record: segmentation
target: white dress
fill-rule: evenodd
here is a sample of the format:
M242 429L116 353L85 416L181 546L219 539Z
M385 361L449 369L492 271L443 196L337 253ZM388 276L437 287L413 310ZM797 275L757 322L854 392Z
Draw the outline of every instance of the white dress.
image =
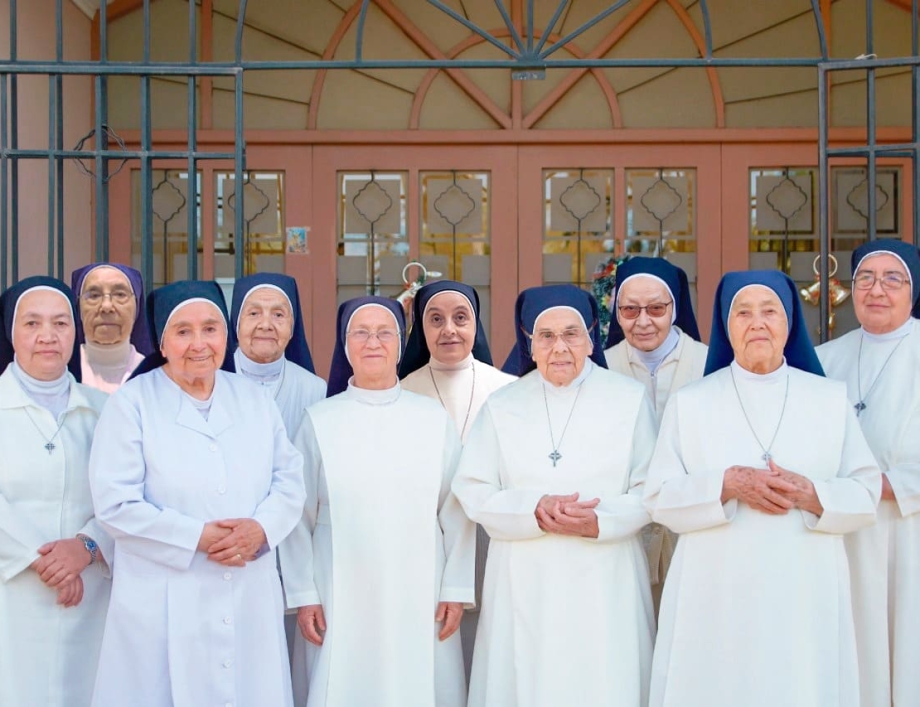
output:
M656 433L655 416L640 384L587 362L581 376L563 389L546 384L537 370L491 395L483 407L465 446L453 489L470 518L484 526L491 538L470 687L469 707L641 707L647 702L654 628L647 564L638 533L650 520L642 502L642 488ZM542 495L580 493L583 500L599 497L597 540L542 532L533 513ZM560 459L555 467L549 457L552 447L547 407Z
M115 538L114 580L93 702L96 707L197 707L229 704L238 707L287 707L292 704L289 666L282 619L283 601L274 552L266 552L242 568L232 568L211 561L196 549L205 521L251 517L263 526L270 551L291 531L301 514L305 499L301 456L288 439L280 414L268 395L245 378L218 370L207 421L189 398L160 368L131 380L110 398L100 419L90 461L90 480L98 518Z
M327 626L322 647L311 650L308 707L463 707L466 694L459 632L442 642L436 637L441 625L434 620L439 601L472 604L475 530L449 489L461 447L452 421L439 404L396 386L379 392L352 387L309 408L295 440L305 457L304 470L308 499L302 521L279 550L287 604L291 608L322 603Z
M859 367L862 377L861 389L866 406L857 419L883 473L888 476L896 501L883 500L879 505L878 524L846 537L851 571L857 634L860 650L861 707L880 707L920 705L920 322L910 318L902 331L878 341L867 334ZM861 330L853 331L816 349L828 376L846 381L850 403L859 401L860 383L856 380Z
M674 327L680 336L678 344L661 362L655 372L650 372L639 358L631 345L625 340L605 351L605 358L609 369L635 379L646 386L646 390L660 424L669 397L685 385L703 377L708 350L707 346L693 339L678 328ZM651 524L643 530L643 538L650 570L650 578L657 607L677 541L677 535L669 531L659 524Z
M678 391L668 403L646 486L646 499L654 520L681 534L663 593L653 667L650 703L651 707L853 707L859 706L856 652L847 560L842 535L873 524L880 491L880 474L840 384L784 365L770 375L758 376L732 364ZM784 515L769 515L732 500L721 504L724 471L735 464L764 468L763 452L745 418L746 413L758 438L769 448L776 464L811 478L824 509L822 517L795 509ZM732 371L745 408L744 412L732 384Z
M86 707L90 702L111 584L107 564L101 563L87 567L81 575L85 592L80 605L65 609L57 604L57 591L47 587L29 565L39 557L37 550L44 543L84 533L96 540L105 559L111 563L113 544L94 517L87 473L93 431L106 396L71 380L70 395L63 424L55 436L58 423L47 409L33 402L17 381L10 366L0 377L0 542L0 705L12 707ZM43 448L50 438L56 447L50 454Z

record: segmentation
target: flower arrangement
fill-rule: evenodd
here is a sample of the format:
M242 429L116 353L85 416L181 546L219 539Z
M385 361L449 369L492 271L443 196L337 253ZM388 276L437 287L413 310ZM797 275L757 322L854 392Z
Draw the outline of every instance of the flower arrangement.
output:
M625 255L619 257L612 255L605 261L601 261L596 268L593 275L592 292L599 304L599 322L602 342L606 340L611 320L613 304L612 299L616 283L616 272L619 266L629 258Z

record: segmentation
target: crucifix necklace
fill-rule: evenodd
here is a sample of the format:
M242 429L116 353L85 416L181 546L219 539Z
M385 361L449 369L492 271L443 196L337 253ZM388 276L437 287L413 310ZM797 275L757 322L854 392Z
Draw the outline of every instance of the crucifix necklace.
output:
M66 412L64 413L58 426L51 438L46 437L39 426L32 417L27 408L24 409L30 421L42 437L46 440L46 444L43 446L47 451L50 456L56 448L54 440L60 432L66 418Z
M561 445L570 422L582 388L580 383L577 392L561 435L558 444L555 441L553 433L551 420L546 392L546 384L543 382L543 394L552 447L552 451L547 457L552 460L554 469L557 465L562 456L558 449Z
M775 441L782 423L788 399L789 385L789 376L787 372L785 392L781 412L773 435L770 441L769 446L765 447L755 431L743 404L735 379L733 369L730 368L731 376L735 392L745 420L752 434L764 453L761 456L762 460L767 464L772 457L771 450Z
M867 407L865 401L875 388L889 362L902 343L907 337L905 336L900 339L885 360L881 368L864 396L861 390L861 355L864 338L861 333L857 361L857 379L858 401L854 406L858 418Z
M462 440L465 434L469 420L475 391L476 371L475 364L471 364L470 368L472 372L472 382L469 401L466 414L460 434ZM428 370L439 401L444 409L447 410L446 406L440 392L432 369L429 364Z

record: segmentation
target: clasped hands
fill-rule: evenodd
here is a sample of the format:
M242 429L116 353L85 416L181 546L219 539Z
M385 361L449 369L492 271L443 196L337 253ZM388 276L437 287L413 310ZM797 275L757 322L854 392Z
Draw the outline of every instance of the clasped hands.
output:
M823 514L823 509L812 482L807 477L779 466L772 459L768 459L768 469L743 466L732 466L725 471L723 482L722 504L734 498L754 509L772 515L783 515L793 508L808 511L819 517Z
M30 564L30 568L34 570L48 587L57 590L57 603L67 608L79 605L83 597L84 589L81 573L93 561L82 540L74 538L53 541L45 544L38 548L38 552L41 556ZM102 560L101 551L98 551L97 559Z
M544 495L537 504L534 512L538 525L543 532L590 538L597 538L599 534L597 514L594 509L599 505L600 499L596 498L586 501L580 501L578 492L567 495Z
M227 566L242 567L248 562L254 560L267 540L264 530L260 523L252 519L240 518L206 522L200 537L197 550L208 554L208 560Z

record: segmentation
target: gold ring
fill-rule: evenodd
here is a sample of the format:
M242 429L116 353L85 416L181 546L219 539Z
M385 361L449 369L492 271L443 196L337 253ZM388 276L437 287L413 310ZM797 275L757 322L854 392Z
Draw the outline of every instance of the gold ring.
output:
M242 560L242 557L240 553L237 553L236 557L238 560Z

